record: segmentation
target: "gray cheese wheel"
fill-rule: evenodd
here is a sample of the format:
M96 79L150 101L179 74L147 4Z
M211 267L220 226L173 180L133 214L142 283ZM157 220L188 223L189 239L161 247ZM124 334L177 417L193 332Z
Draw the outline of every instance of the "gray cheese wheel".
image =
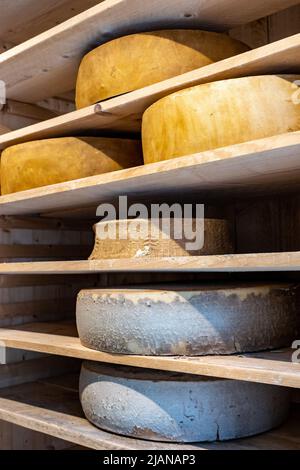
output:
M78 332L83 345L89 348L112 353L147 355L196 355L240 353L272 349L290 345L299 336L300 328L299 301L299 286L290 284L244 284L239 285L189 286L180 285L125 289L107 289L83 290L78 295L76 312Z
M282 387L223 379L217 379L132 368L111 366L86 361L82 367L80 382L80 397L83 410L88 420L101 429L123 435L156 441L192 442L225 440L244 437L264 432L278 425L286 418L289 407L289 391Z

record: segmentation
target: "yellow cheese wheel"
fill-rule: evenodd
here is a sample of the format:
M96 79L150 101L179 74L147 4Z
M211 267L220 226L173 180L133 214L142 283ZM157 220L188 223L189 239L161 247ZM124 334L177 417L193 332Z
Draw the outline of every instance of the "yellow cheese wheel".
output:
M138 140L95 137L67 137L29 142L10 147L3 151L1 157L1 180L2 194L6 194L29 189L100 174L131 167L142 164L141 148Z
M86 55L82 60L79 70L76 89L76 102L77 108L81 108L113 96L123 94L192 70L235 55L244 52L249 49L246 45L224 34L195 30L164 30L130 35L119 38L100 46Z
M295 87L291 82L276 76L258 76L226 80L201 85L179 91L161 99L148 108L143 115L142 130L142 138L145 164L244 142L300 129L300 107L294 99Z

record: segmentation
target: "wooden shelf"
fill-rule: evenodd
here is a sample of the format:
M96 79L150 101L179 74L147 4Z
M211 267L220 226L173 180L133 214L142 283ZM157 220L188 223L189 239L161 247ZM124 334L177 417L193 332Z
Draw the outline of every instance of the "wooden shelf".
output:
M0 22L1 39L0 40L0 48L7 49L49 29L100 2L99 0L63 0L44 0L40 1L36 0L23 0L19 1L5 0L1 0L1 10L6 13L1 15Z
M8 347L76 358L97 361L107 363L120 364L137 367L164 370L216 377L248 381L296 388L300 388L300 364L291 363L292 350L288 349L283 350L230 356L177 357L118 355L114 355L92 350L81 345L74 323L68 321L56 323L33 323L12 329L4 328L0 329L0 343Z
M100 450L230 450L256 450L260 449L271 450L300 450L300 428L299 423L300 417L299 406L294 406L288 420L279 428L257 436L225 442L188 444L184 445L168 443L159 443L124 437L103 431L90 424L83 416L78 397L78 375L69 375L52 379L46 379L31 383L0 390L0 419L27 428L54 436L85 447Z
M107 100L95 105L91 106L21 129L0 136L0 149L25 141L68 135L83 134L90 130L139 131L141 126L141 117L145 109L160 98L180 89L199 84L218 80L243 76L276 73L300 73L300 33L284 39L204 67L144 88ZM49 95L54 95L56 91L51 84L49 75L54 74L56 69L49 66L49 74L43 73L42 77L35 69L30 58L33 57L31 47L29 47L29 55L21 51L21 61L17 61L13 55L25 45L21 45L5 53L0 56L0 78L9 84L11 80L19 80L17 87L7 86L8 97L30 101L28 94L32 84L33 90L38 91L42 84L42 90ZM59 84L67 84L66 77L74 75L67 65L68 61L59 56L62 67L60 73L64 75L58 79ZM50 61L51 53L49 47L45 55L38 44L38 55ZM162 6L160 1L159 8L160 14L164 8L169 12L177 9L168 7L165 1ZM25 81L21 82L18 70L21 70ZM139 4L144 15L145 2ZM57 63L58 52L55 47L54 57ZM218 11L218 17L222 18L218 6L214 3ZM94 8L103 8L108 1ZM121 4L112 0L115 6ZM103 24L99 22L98 27L103 28ZM240 4L235 10L240 12ZM125 9L129 21L128 8ZM111 22L112 14L110 10L109 17ZM24 43L27 48L30 41ZM19 93L11 91L17 88ZM51 35L45 33L51 40ZM151 1L151 5L158 2ZM28 66L30 71L25 72ZM38 98L35 92L34 99Z
M162 258L142 258L95 260L63 261L29 262L18 262L0 263L0 275L7 274L15 275L24 274L78 274L130 272L201 272L262 272L291 271L300 271L300 252L279 252L277 253L260 253L220 255Z
M8 98L29 102L35 102L73 89L80 60L85 53L96 46L113 38L133 32L174 27L189 28L197 28L202 27L206 29L222 30L243 24L297 4L298 0L272 0L245 2L242 7L239 0L221 0L210 2L203 0L189 0L188 6L186 0L167 0L163 2L156 0L144 2L140 0L106 0L57 26L3 53L0 58L0 77L7 85Z
M300 180L300 132L298 131L244 143L142 166L48 186L2 196L0 198L0 215L9 215L43 213L88 206L96 208L101 202L116 198L122 193L132 197L151 197L155 195L174 196L180 191L186 193L191 190L198 199L205 195L222 196L252 193L257 194L273 191L277 192L290 189L291 184L299 184Z

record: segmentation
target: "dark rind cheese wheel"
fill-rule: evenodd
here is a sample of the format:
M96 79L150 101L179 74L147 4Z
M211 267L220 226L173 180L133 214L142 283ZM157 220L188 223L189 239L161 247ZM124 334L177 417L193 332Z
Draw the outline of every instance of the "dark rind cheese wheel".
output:
M195 30L163 30L136 34L120 37L98 47L84 56L79 69L76 88L76 103L78 109L105 99L138 89L152 84L232 56L250 50L246 45L224 34Z
M192 442L225 440L240 438L264 432L279 425L286 418L289 407L289 391L282 387L241 381L209 378L198 376L103 365L98 363L86 362L82 366L80 381L80 397L83 410L88 420L99 428L115 433L132 437L155 441Z
M101 174L126 168L137 166L143 164L140 141L125 139L97 137L64 137L35 141L19 144L8 148L3 151L1 157L1 182L2 194L7 194L25 190Z
M83 345L89 348L116 354L159 355L200 355L240 353L272 349L291 345L293 341L299 337L300 329L299 300L299 289L298 285L282 284L248 284L242 285L186 286L182 285L172 286L147 286L143 288L131 288L82 290L78 295L76 312L78 332Z

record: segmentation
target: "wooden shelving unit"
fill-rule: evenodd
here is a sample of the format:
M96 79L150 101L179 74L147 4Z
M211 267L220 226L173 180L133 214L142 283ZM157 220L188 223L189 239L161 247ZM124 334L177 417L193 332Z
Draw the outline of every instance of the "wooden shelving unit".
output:
M222 0L208 3L202 0L189 0L188 4L181 0L167 0L162 3L158 0L152 0L144 3L139 0L106 0L59 25L21 44L2 54L0 59L1 77L7 84L8 97L26 102L35 102L73 89L79 62L86 51L114 37L146 29L151 30L166 27L206 28L226 30L276 12L297 4L297 0L266 0L262 3L256 0L254 5L245 3L241 9L239 0ZM86 8L91 5L88 1Z
M291 363L293 350L287 349L283 350L231 356L178 357L114 355L92 350L81 345L74 322L67 321L56 323L34 323L12 329L0 329L0 340L5 346L50 354L82 359L144 368L155 369L240 380L297 388L300 388L300 364Z
M120 194L127 194L136 198L140 196L144 198L162 193L169 196L175 195L179 191L196 193L198 198L205 195L211 194L215 197L219 195L235 195L251 193L259 194L272 191L278 192L291 187L291 183L300 184L300 162L298 157L300 149L300 132L293 132L269 138L254 141L156 163L91 177L2 196L0 198L0 212L4 215L21 215L39 213L44 213L89 206L97 207L101 202L116 198Z
M141 117L146 108L162 97L177 90L200 84L224 79L241 77L247 75L258 75L274 73L280 74L284 73L291 74L300 73L300 33L292 36L244 53L218 62L127 94L107 100L95 105L75 111L59 117L6 134L0 137L0 149L25 141L67 135L82 134L92 130L108 130L134 132L139 131L141 126ZM9 72L16 79L15 68L25 74L23 66L12 55ZM38 80L39 74L35 75L30 67L30 83L33 83L34 90L44 90L44 75L41 83L34 83ZM69 76L70 72L63 62L63 78L58 79L59 90L54 89L58 93L66 90L60 89L61 83L66 83L65 76ZM50 86L48 76L47 85L47 93L54 93ZM29 99L20 85L23 99ZM22 57L28 65L29 58L25 58L26 54L22 53ZM3 79L9 84L9 78L4 75ZM1 55L12 54L14 49ZM70 83L66 88L68 89L75 84ZM57 61L57 48L54 52ZM10 89L8 85L8 96L10 97ZM47 58L50 54L49 49L47 49ZM37 53L41 54L40 45ZM2 71L1 56L0 58L0 67ZM30 48L30 57L32 57L32 49ZM18 95L12 94L15 99Z
M90 232L92 220L84 220L81 214L90 217L101 202L113 201L122 193L137 200L163 195L171 198L179 193L190 194L198 200L209 198L217 200L287 194L298 189L300 181L300 131L280 135L153 164L31 190L0 197L0 227L4 232L0 247L0 274L1 288L12 289L22 288L22 295L6 310L0 333L0 346L64 357L70 359L81 359L269 384L300 389L300 364L291 363L292 349L232 356L182 357L152 357L112 355L91 350L81 346L73 319L65 321L74 306L75 293L69 298L70 285L79 288L96 285L100 274L124 273L127 277L139 273L222 273L281 272L300 273L300 245L297 249L259 250L253 252L197 257L145 259L85 260L91 251ZM299 4L298 0L272 0L245 2L234 0L220 0L212 2L201 0L170 0L162 1L121 0L89 1L65 0L57 1L54 9L48 0L36 8L38 1L28 0L26 10L12 29L15 16L13 3L7 1L7 43L0 37L0 51L10 49L0 55L0 79L6 82L9 99L30 103L58 96L72 97L78 65L83 55L97 45L115 37L136 31L175 27L226 30L240 26L239 34L242 40L249 32L245 23L256 20L249 28L254 29L266 24L261 18ZM38 139L90 133L122 132L139 133L141 126L141 117L146 108L160 98L176 90L203 83L248 75L287 74L290 81L300 77L300 32L289 36L281 31L277 39L245 53L83 109L58 116L0 136L0 149L22 142ZM78 398L78 375L65 375L55 379L38 379L29 372L25 384L0 388L0 419L84 447L109 450L156 449L174 450L237 449L300 449L299 411L296 407L291 414L290 420L280 428L263 435L225 443L178 445L141 441L111 434L97 429L84 420ZM60 287L58 299L44 299L46 286ZM58 318L49 314L59 303L68 309L66 317ZM29 288L33 297L38 292L41 297L35 305L27 297ZM13 309L19 309L10 324L7 319ZM20 235L19 230L32 231L32 235ZM65 241L71 232L73 242L67 245ZM293 222L291 231L297 233L297 224ZM56 236L59 230L65 232L61 239ZM22 237L26 239L26 244L19 244ZM15 231L8 240L6 233ZM264 213L259 224L264 223Z
M299 271L300 267L300 252L286 252L282 253L257 253L243 254L199 256L164 258L143 258L95 260L30 262L4 263L0 263L0 275L13 274L75 274L141 272L156 272L165 273L176 272L180 273L193 272L215 272L219 273L246 272L264 272Z
M296 406L289 420L279 428L258 436L231 441L224 442L182 445L169 443L160 443L143 441L115 435L98 429L91 425L83 416L78 397L78 375L69 375L61 378L44 380L0 390L0 418L31 429L57 437L66 439L76 444L86 447L99 450L207 450L211 449L218 450L254 450L271 449L275 450L300 449L299 416L299 411Z

